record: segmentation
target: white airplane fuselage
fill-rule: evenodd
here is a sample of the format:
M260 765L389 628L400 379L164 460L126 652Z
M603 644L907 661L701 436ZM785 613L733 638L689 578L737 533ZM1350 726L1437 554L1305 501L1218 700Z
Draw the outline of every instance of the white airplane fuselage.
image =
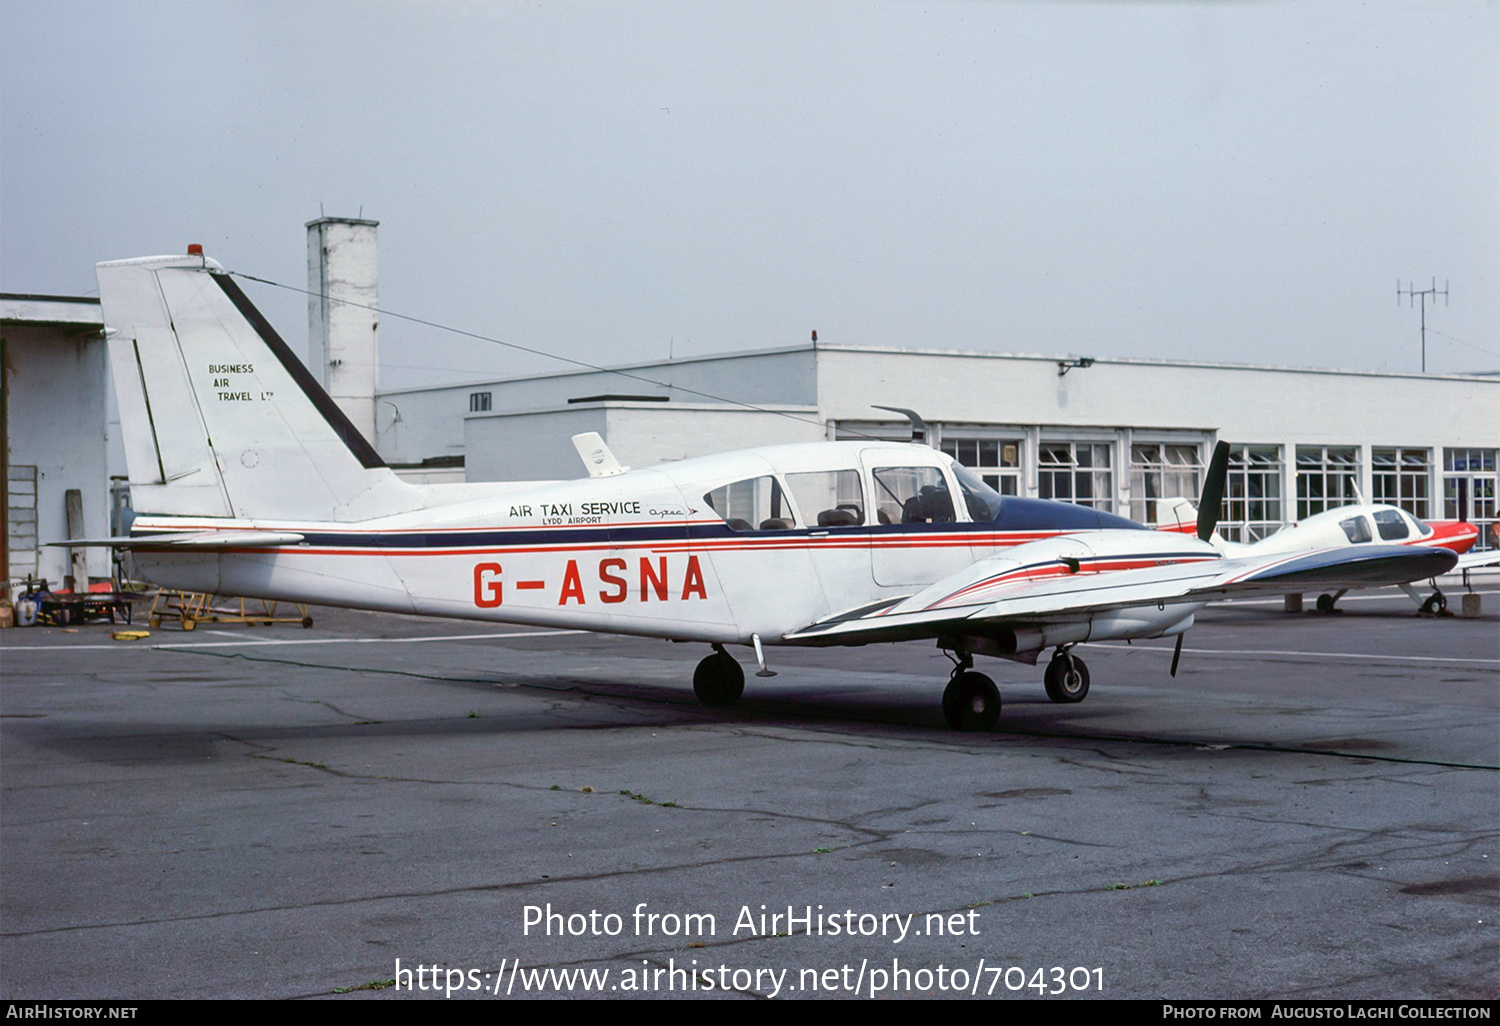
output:
M1080 537L1093 546L1084 573L1218 556L1195 538L1119 528L1125 522L1058 504L1007 498L1037 525L1015 528L969 519L961 507L950 522L863 523L898 518L894 503L855 501L861 523L816 526L821 511L796 505L798 475L858 474L857 499L881 494L876 472L939 474L946 495L963 495L950 458L923 445L841 442L770 447L695 459L607 477L543 484L503 494L352 523L140 515L133 524L133 534L240 531L271 536L301 535L301 541L200 552L136 548L137 565L152 581L165 587L439 616L726 643L747 643L757 634L767 643L833 614L891 597L910 595L981 560L1020 546L1077 533L1089 519L1115 530L1092 530ZM782 494L781 521L765 529L741 521L737 530L708 504L708 495L740 483L771 480ZM1041 526L1053 506L1074 523ZM1048 554L1049 572L1071 572Z

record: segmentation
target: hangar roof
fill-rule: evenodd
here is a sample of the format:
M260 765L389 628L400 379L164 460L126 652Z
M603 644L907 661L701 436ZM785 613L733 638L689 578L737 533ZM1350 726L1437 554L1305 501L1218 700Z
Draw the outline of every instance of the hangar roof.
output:
M50 325L72 326L101 329L103 325L100 303L98 297L79 297L47 295L0 293L0 324L45 326Z

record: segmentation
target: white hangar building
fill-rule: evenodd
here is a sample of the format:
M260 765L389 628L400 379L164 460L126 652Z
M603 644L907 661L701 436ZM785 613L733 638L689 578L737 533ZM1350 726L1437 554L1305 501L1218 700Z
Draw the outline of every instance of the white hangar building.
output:
M1067 500L1151 523L1157 497L1198 494L1205 462L1219 439L1233 445L1224 534L1250 540L1325 508L1361 501L1387 502L1432 519L1465 517L1484 525L1483 544L1495 546L1497 449L1500 445L1500 376L1422 375L1239 365L814 344L451 386L383 391L377 395L374 445L402 473L437 481L577 478L584 471L569 437L597 430L625 466L641 466L753 445L862 437L907 439L911 430L904 415L873 408L872 404L913 409L927 422L927 441L980 472L1002 493Z

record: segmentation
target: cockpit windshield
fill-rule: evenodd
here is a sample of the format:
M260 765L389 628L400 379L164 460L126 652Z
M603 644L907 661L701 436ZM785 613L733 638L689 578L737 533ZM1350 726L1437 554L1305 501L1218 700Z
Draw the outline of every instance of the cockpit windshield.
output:
M960 464L954 463L952 468L959 482L971 520L978 522L991 522L998 516L1002 502L1002 497L978 476Z

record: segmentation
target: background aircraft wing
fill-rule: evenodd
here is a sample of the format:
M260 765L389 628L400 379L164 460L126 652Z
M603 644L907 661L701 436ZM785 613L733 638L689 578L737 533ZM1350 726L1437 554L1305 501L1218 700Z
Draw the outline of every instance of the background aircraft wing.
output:
M1500 550L1471 551L1460 556L1457 565L1457 570L1463 570L1489 566L1500 565Z
M784 641L805 644L843 644L906 640L958 633L981 636L1007 630L1064 622L1086 622L1092 615L1133 608L1204 602L1257 594L1392 585L1424 579L1452 570L1458 557L1449 550L1408 546L1365 546L1226 559L1208 558L1133 569L1098 572L1077 569L1077 561L1052 559L1049 574L1038 575L1039 564L1018 566L1013 558L982 560L908 598L893 603L853 610L818 622L784 637Z

